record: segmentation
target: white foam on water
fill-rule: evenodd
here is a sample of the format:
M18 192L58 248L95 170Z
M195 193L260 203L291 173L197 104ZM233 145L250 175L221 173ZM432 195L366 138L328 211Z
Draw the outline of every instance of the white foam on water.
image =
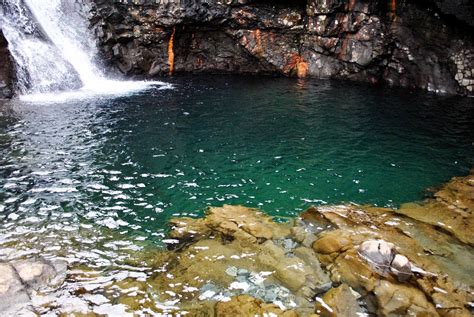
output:
M173 85L159 81L125 81L103 80L100 85L92 86L85 86L77 90L63 91L48 93L35 93L22 95L19 97L21 101L28 102L32 102L44 104L47 103L61 103L66 101L83 100L91 99L99 97L117 97L130 95L142 91L154 89L160 90L173 89Z

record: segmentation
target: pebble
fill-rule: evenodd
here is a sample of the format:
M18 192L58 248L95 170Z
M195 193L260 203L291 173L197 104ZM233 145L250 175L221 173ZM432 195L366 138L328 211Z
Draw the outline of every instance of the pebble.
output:
M249 278L248 280L247 276L240 275L236 277L236 281L243 283L249 281Z
M250 273L251 272L245 269L239 269L237 273L239 275L249 275Z

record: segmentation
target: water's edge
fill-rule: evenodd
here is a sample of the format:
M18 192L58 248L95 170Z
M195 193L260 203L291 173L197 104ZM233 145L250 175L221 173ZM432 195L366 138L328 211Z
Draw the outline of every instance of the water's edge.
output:
M129 256L119 261L121 267L101 272L77 263L70 263L67 273L62 272L63 284L58 288L57 275L46 270L47 265L57 267L57 259L38 260L28 266L41 266L39 277L24 276L36 282L27 290L33 294L34 310L41 313L52 312L56 313L163 314L187 313L192 315L241 316L260 315L272 313L281 316L310 316L314 313L324 316L332 311L344 312L350 315L358 313L386 316L394 313L439 315L444 316L470 316L474 299L474 267L465 264L474 263L474 235L470 229L474 223L474 172L465 177L455 177L424 203L409 203L396 210L369 206L347 205L311 207L296 218L285 223L274 223L270 217L255 209L227 205L209 208L204 218L176 218L170 221L171 229L165 241L168 250L149 246L141 250L130 250ZM55 291L35 292L52 280L56 283ZM8 261L14 268L25 264L17 259Z

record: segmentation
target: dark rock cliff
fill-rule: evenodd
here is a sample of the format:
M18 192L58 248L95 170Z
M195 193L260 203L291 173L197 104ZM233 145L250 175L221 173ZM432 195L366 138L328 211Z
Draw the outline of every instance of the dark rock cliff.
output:
M150 77L181 72L257 73L320 78L336 78L424 89L435 92L468 95L473 95L474 76L473 4L464 0L451 1L427 0L412 2L401 1L335 0L109 0L94 0L92 4L92 14L91 23L98 38L100 50L107 63L128 76L145 76Z
M14 70L13 61L9 52L8 47L8 43L4 37L1 28L0 31L0 99L5 98L11 98L13 95L13 88Z

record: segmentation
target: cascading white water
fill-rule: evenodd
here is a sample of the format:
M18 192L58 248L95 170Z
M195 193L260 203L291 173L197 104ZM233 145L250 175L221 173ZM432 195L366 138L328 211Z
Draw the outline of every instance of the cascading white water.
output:
M40 27L34 20L31 12L24 4L22 0L2 0L0 19L3 32L9 43L9 49L16 63L18 87L21 93L35 93L46 92L63 89L71 89L81 87L81 82L73 67L61 56L61 52L48 40Z
M64 59L73 66L85 86L97 84L97 82L104 79L100 71L95 65L93 61L96 54L96 50L94 44L90 39L85 19L80 15L81 5L74 5L74 0L65 1L63 0L24 0L26 5L29 9L42 29L50 40L60 51Z
M72 93L62 94L62 98L75 97L82 94L121 94L146 88L152 85L165 85L160 82L136 82L108 80L104 74L95 62L97 50L88 28L84 4L77 0L0 0L2 7L0 11L0 20L4 35L9 43L9 49L16 63L18 88L22 94L29 95L28 99L49 99L59 91L70 91L74 89L79 89Z

